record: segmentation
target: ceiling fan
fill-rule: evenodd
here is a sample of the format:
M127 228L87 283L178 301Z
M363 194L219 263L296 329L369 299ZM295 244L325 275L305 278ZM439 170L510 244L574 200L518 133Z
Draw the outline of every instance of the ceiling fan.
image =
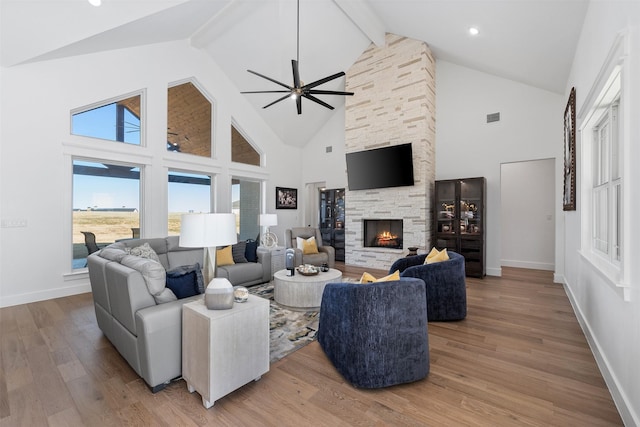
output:
M297 59L292 59L293 86L291 86L259 73L251 70L246 70L249 72L272 82L287 89L287 90L249 91L240 92L243 94L264 93L286 93L282 97L264 106L264 109L288 98L295 99L298 114L302 114L302 98L306 98L327 108L333 111L334 107L314 96L315 95L337 95L352 96L354 92L337 91L314 89L316 87L345 75L343 71L305 85L300 79L299 70L299 41L300 33L299 28L300 19L299 6L300 0L297 0Z

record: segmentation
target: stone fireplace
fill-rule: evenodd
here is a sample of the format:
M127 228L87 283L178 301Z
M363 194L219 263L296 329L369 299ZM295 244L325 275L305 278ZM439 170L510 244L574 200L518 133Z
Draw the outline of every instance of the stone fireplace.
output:
M363 224L364 228L363 233L363 247L373 247L393 249L403 249L403 223L402 219L364 219Z
M408 143L412 143L414 175L414 185L410 186L353 191L347 189L345 193L345 264L374 268L388 269L394 261L408 253L407 248L413 246L428 250L430 243L431 219L431 201L435 176L435 61L429 47L424 42L387 33L384 46L371 45L346 73L345 90L354 92L354 96L345 98L345 149L346 153ZM368 225L365 232L365 221L371 219L389 221L393 219L401 221L401 228L387 230L391 236L384 236L377 246L371 246Z

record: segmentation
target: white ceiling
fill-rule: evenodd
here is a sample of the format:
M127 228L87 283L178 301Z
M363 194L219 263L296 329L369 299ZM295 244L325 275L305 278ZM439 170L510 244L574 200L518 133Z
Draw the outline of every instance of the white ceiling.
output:
M381 44L385 31L425 41L437 58L561 94L565 89L570 68L589 0L300 0L300 74L303 82L311 82L341 71L346 71L372 42ZM5 66L172 40L189 39L192 45L209 53L240 91L282 89L277 85L245 71L250 69L292 85L291 60L296 58L296 0L103 0L102 7L93 7L85 0L0 0L0 65ZM247 98L285 143L302 147L329 119L334 112L307 100L303 100L303 114L298 116L293 101L285 100L266 109L261 107L279 98L280 94L245 94ZM322 89L344 90L344 77L318 87ZM337 108L345 103L342 96L317 96ZM467 31L471 25L481 30L479 36L471 37Z

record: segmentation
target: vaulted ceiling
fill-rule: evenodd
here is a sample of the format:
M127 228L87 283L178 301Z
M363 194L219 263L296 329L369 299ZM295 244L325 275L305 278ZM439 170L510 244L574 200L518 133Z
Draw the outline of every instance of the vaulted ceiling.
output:
M424 41L430 46L436 58L558 93L564 92L578 39L588 4L587 0L300 0L300 75L303 82L311 82L349 68L370 43L383 44L385 31ZM296 0L102 0L102 7L93 7L85 0L0 0L0 64L5 67L24 63L175 40L188 40L192 46L209 53L240 91L282 89L276 85L245 71L250 69L292 85L291 60L296 58ZM335 114L342 114L340 109L332 111L312 102L303 100L303 115L298 115L293 101L285 100L266 109L261 108L278 98L278 94L243 94L285 143L302 147ZM339 78L317 89L344 90L344 78ZM344 105L343 96L319 96L335 108ZM479 36L471 37L467 31L473 25L480 30Z

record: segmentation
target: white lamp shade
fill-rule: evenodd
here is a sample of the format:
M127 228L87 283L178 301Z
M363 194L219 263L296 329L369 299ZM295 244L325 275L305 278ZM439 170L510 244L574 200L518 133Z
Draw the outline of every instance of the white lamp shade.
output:
M181 216L181 229L179 242L179 246L184 247L212 247L233 244L237 243L236 224L236 216L232 213L207 213L205 214L185 214Z
M277 225L277 214L261 214L259 217L259 225L262 226L273 226Z

